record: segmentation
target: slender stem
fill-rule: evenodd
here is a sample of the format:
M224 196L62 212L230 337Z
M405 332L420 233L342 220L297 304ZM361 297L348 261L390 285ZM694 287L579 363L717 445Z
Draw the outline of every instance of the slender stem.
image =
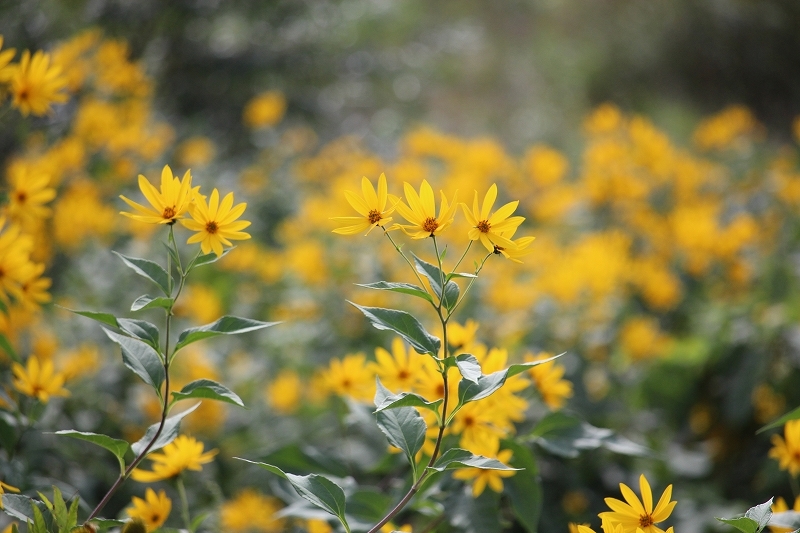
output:
M428 291L415 267L407 257L402 251L400 247L396 244L388 230L383 227L384 233L390 241L396 250L403 258L412 270L414 273L421 287L427 292Z
M470 249L472 244L474 241L470 240L464 252L458 261L453 268L452 271L453 273L458 268L463 260Z
M437 263L439 268L439 273L441 292L439 299L439 304L437 307L441 319L443 320L441 314L441 308L443 304L446 306L445 299L445 276L443 270L441 258L439 254L437 240L436 242L436 238L433 234L431 237L433 241L435 254L437 259Z
M474 273L475 277L471 278L467 286L456 303L450 311L450 315L452 315L463 301L467 295L473 285L476 278L482 269L489 257L495 253L491 252L485 256L480 264Z
M189 510L188 500L183 479L183 474L181 473L177 478L176 484L179 494L181 501L181 509L182 517L184 521L187 530L192 531L191 524L191 520Z

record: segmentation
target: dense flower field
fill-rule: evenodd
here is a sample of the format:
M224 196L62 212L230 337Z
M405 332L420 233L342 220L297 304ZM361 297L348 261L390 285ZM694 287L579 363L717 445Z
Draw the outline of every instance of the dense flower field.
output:
M749 515L729 525L748 533L763 530L773 511L800 510L800 413L778 419L800 403L797 387L800 169L797 146L776 146L748 108L731 106L698 123L691 138L673 140L648 119L603 103L579 124L585 143L570 154L540 143L514 155L494 138L461 138L422 126L401 135L390 158L347 136L321 145L308 126L283 124L287 101L277 90L260 93L242 111L242 122L261 146L258 156L235 167L219 158L210 137L183 136L159 116L144 65L130 60L126 44L92 29L49 51L16 51L0 42L1 112L19 123L19 149L3 166L4 207L0 231L0 381L0 486L6 531L174 530L244 532L414 531L668 533L705 530L717 516ZM790 532L791 515L772 530Z

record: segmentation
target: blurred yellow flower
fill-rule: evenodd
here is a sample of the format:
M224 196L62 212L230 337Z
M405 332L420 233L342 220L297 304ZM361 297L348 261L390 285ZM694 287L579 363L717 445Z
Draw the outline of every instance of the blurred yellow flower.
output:
M100 353L97 345L89 343L83 343L77 348L70 350L59 357L58 366L66 381L72 380L82 376L92 375L97 372L100 365Z
M16 50L12 48L0 52L0 82L8 82L14 74L15 65L11 64L10 63L16 52ZM3 36L0 34L0 49L2 49L3 41Z
M200 136L196 136L185 140L176 148L176 159L180 165L188 167L203 167L213 160L216 150L213 142L208 137Z
M641 497L641 501L627 485L620 483L620 489L626 502L613 498L604 498L611 511L600 513L599 518L613 526L622 525L624 533L637 533L641 531L645 533L664 533L664 531L655 525L667 519L670 515L677 502L670 501L672 493L672 484L667 487L654 508L651 488L643 473L639 478Z
M141 191L152 207L149 208L132 201L122 195L119 197L138 213L120 212L123 215L142 222L154 224L173 224L179 219L183 219L183 214L189 210L194 194L199 190L199 186L192 190L192 175L188 169L182 179L175 178L170 167L166 165L162 168L160 191L153 186L144 175L139 175L138 182Z
M12 105L18 109L24 117L31 113L35 115L42 115L49 112L53 103L64 103L68 97L62 90L66 88L67 80L62 74L60 65L50 65L50 55L39 50L32 56L27 49L23 54L19 64L15 66L10 80L13 99Z
M166 520L171 512L172 504L171 500L166 496L165 491L161 490L157 494L153 489L147 488L145 492L145 500L134 496L132 499L133 508L128 508L126 512L128 516L134 519L140 519L145 525L148 532L159 528Z
M250 221L236 221L245 211L246 203L241 203L233 206L234 197L232 192L227 194L220 202L218 189L212 191L208 202L200 195L196 193L194 202L189 209L192 220L181 220L182 224L191 231L199 232L187 239L188 244L200 243L202 252L208 254L213 250L219 257L223 252L223 246L232 246L231 240L246 240L251 238L249 234L241 231L250 225Z
M284 531L285 519L274 516L282 507L281 503L275 498L261 494L253 489L245 489L237 494L235 498L222 504L220 511L220 522L221 530L230 533L246 533L250 532L269 533L278 533Z
M303 388L299 375L294 370L288 369L283 369L267 387L265 393L265 397L267 402L270 407L280 414L286 415L294 413L297 409L301 399L301 392Z
M285 96L279 91L267 91L256 96L248 102L243 112L243 121L248 127L257 128L276 125L282 119L285 113L287 105Z
M153 471L145 471L138 468L133 470L131 476L134 480L142 482L154 482L174 477L186 470L200 471L203 464L209 463L218 452L216 449L203 453L204 444L191 437L184 435L179 435L175 440L164 447L162 452L153 453L147 456L153 461Z
M13 384L16 390L23 394L38 399L44 403L49 401L50 396L69 396L69 391L63 388L65 379L61 373L55 372L53 362L49 360L42 362L35 356L30 356L25 367L17 363L13 363L12 370L15 377Z
M474 196L472 211L470 211L466 204L462 203L461 206L469 223L472 227L467 235L471 241L479 240L489 252L495 252L495 245L505 249L512 249L516 247L512 241L501 234L505 231L515 229L524 221L524 217L518 216L510 217L517 207L520 201L509 202L491 214L491 210L497 197L497 184L492 184L484 197L483 203L479 209L477 190Z
M472 346L475 341L477 329L479 328L479 324L471 319L469 319L462 325L456 322L451 322L448 327L448 343L453 349L456 355L461 352L470 352Z
M9 166L7 177L9 185L7 210L10 218L24 226L45 218L51 214L51 210L44 205L56 197L56 190L48 186L50 179L48 175L36 173L30 165L18 163Z
M333 529L327 521L316 519L310 519L306 521L305 526L308 533L332 533Z
M773 446L770 450L768 455L779 462L780 469L784 470L788 470L791 476L796 477L800 471L800 420L791 420L786 423L784 427L784 437L777 435L773 435L771 439Z
M401 201L396 202L396 209L411 225L404 225L397 224L393 227L397 227L414 239L420 239L440 234L445 229L453 222L457 204L457 191L454 195L452 204L449 204L443 192L440 190L441 202L438 218L436 214L435 197L432 189L427 180L423 180L418 194L411 185L406 182L404 186L405 195L408 205Z
M342 360L332 359L328 368L324 374L328 390L340 396L349 396L354 399L361 401L372 402L375 391L375 381L374 374L366 362L366 358L363 353L347 354Z
M370 368L380 379L383 385L391 391L396 393L415 390L418 381L422 370L423 361L426 356L419 355L412 349L406 347L401 338L395 337L392 342L392 354L381 347L376 347L375 352L376 362L368 364Z
M332 230L336 234L350 235L367 230L367 234L377 226L382 227L393 219L387 216L394 211L394 207L386 209L388 197L385 173L379 176L377 192L365 175L362 179L362 197L348 190L345 191L345 196L348 202L361 216L357 217L332 217L331 219L348 225Z
M491 490L498 493L503 492L503 478L510 477L517 472L513 470L494 470L474 468L465 468L457 470L453 474L453 478L467 481L472 480L472 495L474 499L480 496L488 485ZM477 454L496 459L506 465L510 462L513 452L510 450L503 450L498 452L497 449L486 448L470 450Z
M620 332L620 342L625 353L632 359L637 361L660 356L664 354L671 344L670 338L662 333L655 318L647 317L632 317L625 322Z
M552 410L558 410L563 406L567 399L573 395L573 387L570 381L562 379L566 369L555 361L540 364L530 368L528 372L540 393L545 404ZM534 357L530 354L526 355L525 361L536 361L550 358L553 354L543 352Z

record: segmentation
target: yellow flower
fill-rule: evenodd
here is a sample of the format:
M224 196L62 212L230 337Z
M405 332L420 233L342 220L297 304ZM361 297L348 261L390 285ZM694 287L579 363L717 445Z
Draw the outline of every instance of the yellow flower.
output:
M476 332L480 325L472 319L468 319L463 326L455 322L449 324L448 333L448 342L455 351L455 353L462 352L470 353L472 344L475 342Z
M186 470L200 471L203 464L210 463L219 450L212 450L203 454L204 444L191 437L180 434L174 441L164 447L161 453L153 453L148 456L153 462L153 471L146 471L136 468L131 475L134 480L142 482L154 482L174 477Z
M8 194L9 202L7 210L11 219L20 223L25 226L38 220L43 219L50 215L51 210L43 205L52 200L56 195L56 190L48 186L50 179L48 175L34 172L30 165L16 164L9 167L8 175L9 189Z
M800 420L793 420L786 423L784 427L784 433L785 439L778 435L773 435L772 440L773 446L770 450L768 455L778 461L780 469L784 470L788 470L791 476L796 477L800 471Z
M21 491L17 488L12 486L1 481L0 482L0 496L6 491L14 492L17 493ZM2 498L0 497L0 509L3 509ZM2 43L0 40L0 46Z
M306 521L305 527L306 527L307 533L332 533L333 529L328 522L323 520L317 519L310 519Z
M775 513L785 512L790 510L786 502L782 497L778 497L770 508ZM769 526L772 533L788 533L794 530L793 528L774 526ZM793 507L791 510L796 512L800 511L800 495L795 499Z
M556 410L562 408L567 398L572 397L572 383L562 378L565 372L565 368L554 361L550 361L530 368L528 371L541 395L544 402L551 409ZM553 354L547 353L541 353L534 357L529 354L525 357L525 361L534 361L551 358Z
M268 91L258 95L249 101L246 106L243 113L243 120L246 125L252 128L256 128L275 125L282 119L285 113L287 105L285 96L279 91Z
M627 485L620 483L620 489L626 502L613 498L605 498L606 504L613 510L599 514L601 520L616 528L618 524L622 526L624 533L637 533L641 531L645 533L665 533L655 525L667 519L670 515L677 502L671 501L672 485L667 486L654 509L651 487L643 474L639 478L642 500L640 501L635 494Z
M15 54L16 50L12 48L4 51L0 52L0 82L8 82L13 75L15 67L14 65L10 65L11 60ZM0 49L2 49L3 41L3 36L0 34Z
M205 166L212 161L215 155L216 151L214 144L208 137L198 136L187 139L176 148L176 158L183 166Z
M13 364L12 370L15 376L14 387L21 393L34 398L38 398L41 402L45 403L49 401L50 396L69 396L69 391L63 388L64 376L60 373L55 372L53 362L49 360L42 362L35 356L30 356L25 367L17 363Z
M272 497L263 495L252 489L245 489L233 499L223 504L220 510L220 522L221 530L232 533L258 532L263 533L278 533L284 531L284 519L275 516L282 506L278 500Z
M513 247L505 247L495 244L494 247L494 253L503 255L506 258L517 263L523 263L517 258L530 254L533 250L528 249L535 239L535 237L531 236L522 237L513 241L512 238L517 228L513 228L509 230L501 232L500 235L512 242Z
M379 376L382 383L385 387L393 392L413 391L420 376L424 358L407 348L399 337L395 337L392 342L392 353L378 346L375 350L376 363L370 363L369 367Z
M299 376L294 370L286 369L280 372L272 382L268 385L265 395L268 405L281 414L291 414L296 411L301 398L302 384Z
M139 213L120 212L123 215L142 222L154 224L173 224L179 219L183 218L183 214L188 210L192 202L194 194L199 188L192 189L192 176L188 169L182 179L175 178L170 167L166 164L162 170L160 191L153 186L144 175L139 175L138 182L141 191L152 207L148 208L130 200L124 196L119 197Z
M427 180L423 180L418 194L411 185L406 182L404 186L405 195L409 205L401 201L397 202L396 209L411 225L394 225L414 239L420 239L439 234L453 222L456 209L457 191L450 206L443 192L441 190L441 203L438 217L436 216L435 199L432 189Z
M207 254L213 250L219 257L223 252L223 245L232 246L230 240L243 240L250 239L250 234L240 231L249 226L249 221L236 221L243 213L246 207L246 203L241 203L233 206L233 193L228 193L220 202L218 189L212 191L208 203L200 194L195 195L195 200L189 209L192 220L182 220L181 223L190 230L198 232L187 240L187 243L200 243L202 252Z
M477 190L475 192L472 211L470 212L466 204L462 203L461 206L469 223L472 227L468 234L470 241L479 240L489 252L495 252L495 245L503 249L516 248L515 244L508 238L503 236L502 233L516 228L524 221L524 217L519 216L509 217L517 208L519 201L509 202L490 215L490 213L497 196L497 184L492 184L485 196L481 207L479 207Z
M345 191L345 196L348 202L361 216L357 217L332 217L333 220L349 224L343 227L334 229L333 232L338 234L349 235L367 230L367 234L377 226L382 227L393 219L386 216L394 211L394 206L387 210L386 206L388 198L385 174L379 176L377 194L371 182L364 176L362 180L362 192L363 198L350 191Z
M129 508L126 512L133 519L140 519L145 525L148 532L157 529L164 524L170 513L173 504L162 489L157 495L151 488L147 488L145 494L145 500L134 496L132 499L133 508Z
M375 390L375 378L366 362L366 358L363 353L347 354L342 360L332 359L329 368L324 373L327 389L332 392L341 396L348 396L361 401L372 401Z
M463 480L472 480L472 492L473 498L479 497L488 485L492 491L499 493L503 492L503 483L502 478L513 476L516 472L512 470L494 470L474 468L458 469L453 475L453 478ZM504 464L508 464L511 458L513 452L510 450L503 450L498 453L494 450L482 450L489 453L480 453L481 449L476 453L489 457L494 457L496 453L496 459Z
M35 115L42 115L50 111L51 103L61 103L67 101L67 95L62 90L67 86L67 79L62 75L60 66L50 64L50 56L39 50L32 56L27 49L23 54L19 64L15 67L10 79L13 98L12 106L18 108L24 117L31 113Z

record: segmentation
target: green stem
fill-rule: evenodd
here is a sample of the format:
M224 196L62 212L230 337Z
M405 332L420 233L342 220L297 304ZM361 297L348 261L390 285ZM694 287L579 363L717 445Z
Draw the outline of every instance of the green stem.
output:
M452 272L455 272L458 268L468 252L471 248L471 246L474 241L470 240L464 252L458 261L455 265L452 270Z
M435 236L433 234L431 237L433 241L435 253L437 259L437 263L439 268L439 272L441 292L439 299L439 303L437 308L440 312L440 319L442 319L441 312L441 308L444 303L446 305L444 301L445 297L445 276L443 270L441 258L439 254L437 241Z
M386 236L390 241L396 250L403 258L412 270L414 273L422 289L430 294L416 269L409 259L405 255L400 248L395 242L386 228L382 228Z
M181 512L183 520L187 530L192 531L191 525L191 521L187 496L183 479L183 474L181 473L177 478L176 483L180 498L181 502Z
M474 273L474 275L477 277L471 278L467 286L456 303L450 311L450 316L454 315L453 314L466 297L475 281L489 257L495 253L491 252L485 256L480 264Z

